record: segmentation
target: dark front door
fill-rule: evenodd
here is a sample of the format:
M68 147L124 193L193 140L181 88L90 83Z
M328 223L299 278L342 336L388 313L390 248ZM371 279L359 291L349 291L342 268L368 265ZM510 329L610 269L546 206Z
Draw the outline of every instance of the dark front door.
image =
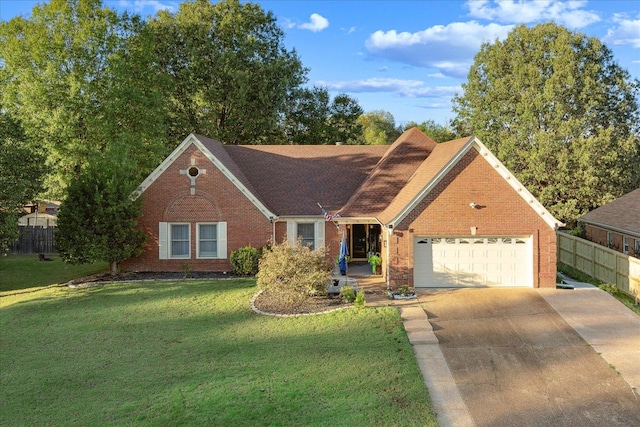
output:
M376 224L353 224L351 227L351 257L355 260L367 260L370 253L380 252L380 225Z
M352 227L352 259L367 259L367 225L363 224L354 224Z

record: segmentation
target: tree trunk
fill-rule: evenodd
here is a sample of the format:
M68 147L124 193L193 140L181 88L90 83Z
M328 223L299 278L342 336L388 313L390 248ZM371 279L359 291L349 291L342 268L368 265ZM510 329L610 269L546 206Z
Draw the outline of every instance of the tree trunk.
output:
M111 261L110 264L110 273L112 276L117 274L118 272L118 262L116 261Z

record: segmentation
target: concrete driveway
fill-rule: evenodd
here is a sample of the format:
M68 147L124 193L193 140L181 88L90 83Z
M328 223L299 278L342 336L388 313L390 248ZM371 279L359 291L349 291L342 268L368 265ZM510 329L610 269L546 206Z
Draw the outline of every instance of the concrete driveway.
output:
M467 289L419 291L417 305L401 308L409 336L422 339L412 343L436 408L441 425L514 426L640 426L640 397L634 391L640 368L640 318L607 294L599 290ZM434 347L415 326L426 322L410 316L411 310L425 311L438 344ZM440 364L440 371L448 369L459 394L446 391L446 396L439 395L447 376L437 372L437 356L441 352L446 362ZM469 415L450 417L445 413L452 407L452 411L466 410ZM596 343L587 342L575 329L592 336ZM603 350L613 358L608 361L599 353ZM461 396L461 404L448 396ZM607 340L607 330L613 339ZM580 291L582 299L575 300ZM564 313L573 326L563 317ZM619 367L611 361L619 361Z

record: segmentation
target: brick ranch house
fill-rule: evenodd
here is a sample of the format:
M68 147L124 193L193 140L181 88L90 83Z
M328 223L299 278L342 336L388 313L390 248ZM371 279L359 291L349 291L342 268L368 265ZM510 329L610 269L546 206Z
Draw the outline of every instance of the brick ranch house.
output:
M640 188L624 195L607 204L593 210L578 219L583 225L586 239L625 254L640 258Z
M469 137L438 144L415 127L404 132L391 146L303 146L291 145L229 146L199 135L189 135L139 186L138 193L143 199L143 212L139 223L149 237L144 253L123 263L124 271L182 271L187 263L192 271L231 271L229 257L232 251L244 246L262 247L268 243L301 237L304 243L327 249L329 258L337 259L342 233L346 236L352 262L366 262L370 253L379 253L382 259L382 275L388 286L440 287L497 286L556 287L556 228L561 225L476 137ZM319 204L331 215L340 214L332 221L326 221Z

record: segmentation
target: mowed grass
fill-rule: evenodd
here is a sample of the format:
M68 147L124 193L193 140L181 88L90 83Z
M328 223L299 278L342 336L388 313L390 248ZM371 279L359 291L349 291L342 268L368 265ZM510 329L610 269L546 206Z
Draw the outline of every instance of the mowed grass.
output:
M39 261L38 254L31 254L29 255L0 255L0 292L16 290L27 288L47 286L52 284L65 283L72 279L92 274L104 272L108 270L108 263L102 263L73 265L65 263L56 255L47 255L53 261Z
M421 426L436 425L436 418L397 309L391 307L342 310L328 314L293 318L282 318L259 315L250 310L249 300L256 291L254 279L119 283L91 288L51 287L34 292L1 296L0 304L0 425L54 425L247 426Z

